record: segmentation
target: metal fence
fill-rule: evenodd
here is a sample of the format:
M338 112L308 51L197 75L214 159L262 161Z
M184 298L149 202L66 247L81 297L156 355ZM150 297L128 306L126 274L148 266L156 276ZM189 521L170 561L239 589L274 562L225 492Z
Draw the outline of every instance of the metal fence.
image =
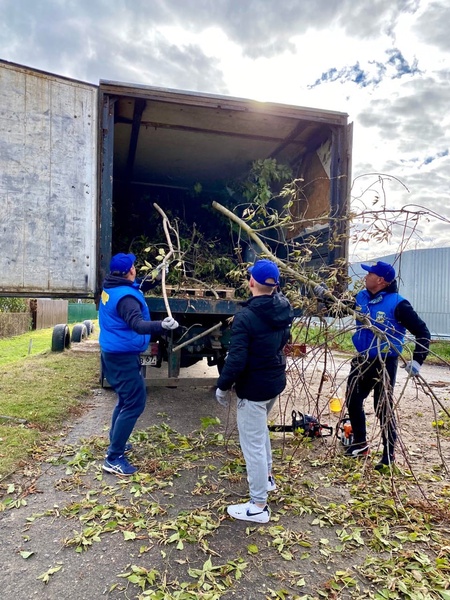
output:
M94 320L98 318L98 313L96 309L96 305L92 303L72 303L68 305L68 323L80 323L86 320Z

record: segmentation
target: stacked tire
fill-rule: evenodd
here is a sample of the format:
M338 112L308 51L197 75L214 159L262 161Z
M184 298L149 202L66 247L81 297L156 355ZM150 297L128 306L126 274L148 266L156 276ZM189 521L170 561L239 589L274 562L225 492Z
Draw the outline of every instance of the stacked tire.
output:
M67 324L61 324L55 325L52 334L52 341L51 348L53 352L60 352L70 348L71 343L79 343L86 339L94 330L94 323L90 320L85 320L84 322L73 326L71 335Z
M71 341L69 328L67 324L59 324L55 325L52 333L52 341L51 348L53 352L61 352L66 349L70 348L70 341Z

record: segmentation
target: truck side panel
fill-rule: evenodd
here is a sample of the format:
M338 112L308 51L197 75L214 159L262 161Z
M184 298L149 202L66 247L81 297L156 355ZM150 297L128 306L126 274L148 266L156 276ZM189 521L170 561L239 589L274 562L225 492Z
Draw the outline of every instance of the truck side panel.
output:
M91 294L95 286L96 259L97 199L96 169L97 165L97 87L0 61L0 221L2 244L0 255L0 294L24 296L85 296Z

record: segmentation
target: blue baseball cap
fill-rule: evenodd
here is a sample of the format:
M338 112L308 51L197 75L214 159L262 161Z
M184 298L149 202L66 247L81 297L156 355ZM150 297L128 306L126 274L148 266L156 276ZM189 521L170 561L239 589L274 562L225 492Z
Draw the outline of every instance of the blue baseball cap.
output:
M373 273L382 278L388 283L390 283L395 279L396 275L395 269L390 264L380 261L373 265L369 265L361 264L361 268L370 273Z
M111 258L110 265L110 272L112 273L117 272L124 275L129 272L131 268L136 260L136 256L133 254L118 253Z
M266 285L272 287L276 287L279 283L279 269L275 263L267 259L259 259L253 266L248 269L248 271L256 282L262 285ZM269 279L273 279L276 283L270 283L266 281Z

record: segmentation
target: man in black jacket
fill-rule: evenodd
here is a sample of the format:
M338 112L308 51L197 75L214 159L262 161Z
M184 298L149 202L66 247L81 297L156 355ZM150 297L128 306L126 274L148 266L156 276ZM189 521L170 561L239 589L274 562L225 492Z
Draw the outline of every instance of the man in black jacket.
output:
M365 288L356 294L354 301L349 307L368 317L371 327L367 327L361 320L356 319L356 331L353 336L352 341L358 353L352 361L351 368L347 383L346 402L353 432L353 444L346 449L346 455L356 458L369 454L369 445L367 441L364 401L373 389L374 392L374 408L381 425L383 448L383 454L375 469L380 470L394 462L394 448L397 437L396 426L393 410L393 391L395 383L399 356L402 352L406 329L416 338L412 359L406 363L405 368L410 376L417 376L429 350L430 333L425 323L414 310L410 302L399 294L394 266L379 260L375 265L360 265L368 273L365 277ZM324 286L316 286L313 291L329 305ZM380 335L374 334L374 329L379 330Z
M250 493L250 502L228 506L227 510L229 515L237 519L261 523L269 522L270 516L267 500L268 491L274 491L276 487L272 474L272 457L267 418L278 396L286 387L286 361L283 349L289 339L293 316L293 311L288 301L282 294L275 291L279 283L279 270L275 263L266 259L260 259L249 269L250 277L249 285L252 297L242 305L243 309L235 315L232 327L231 345L224 366L217 383L216 398L222 404L227 405L228 392L234 384L237 397L237 421L240 444L245 460Z

